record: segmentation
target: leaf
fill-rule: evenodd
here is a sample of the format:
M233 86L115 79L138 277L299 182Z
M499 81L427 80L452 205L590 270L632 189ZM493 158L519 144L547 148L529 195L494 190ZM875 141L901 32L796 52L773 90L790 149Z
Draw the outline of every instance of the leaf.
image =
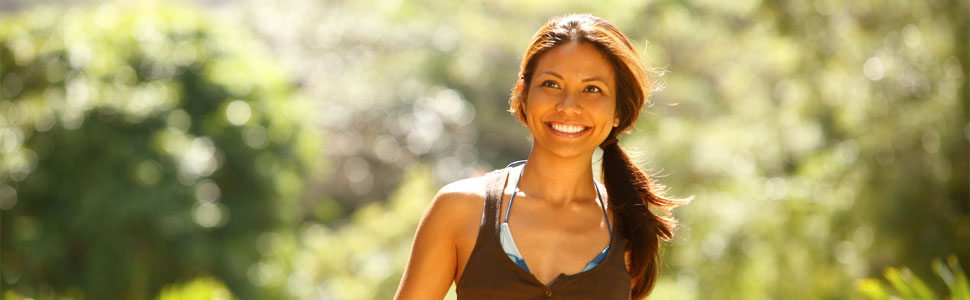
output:
M881 300L890 299L890 293L882 283L878 279L869 278L858 281L856 285L858 291L868 298L874 300Z

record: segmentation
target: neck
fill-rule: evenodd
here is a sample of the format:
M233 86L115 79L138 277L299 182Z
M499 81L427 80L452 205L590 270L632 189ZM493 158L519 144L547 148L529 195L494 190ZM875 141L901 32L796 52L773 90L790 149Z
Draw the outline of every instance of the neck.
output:
M528 163L524 165L522 177L519 183L519 188L530 197L541 199L553 205L563 205L589 201L598 197L594 185L592 169L592 152L574 157L563 157L544 152L533 147L533 151L529 154Z

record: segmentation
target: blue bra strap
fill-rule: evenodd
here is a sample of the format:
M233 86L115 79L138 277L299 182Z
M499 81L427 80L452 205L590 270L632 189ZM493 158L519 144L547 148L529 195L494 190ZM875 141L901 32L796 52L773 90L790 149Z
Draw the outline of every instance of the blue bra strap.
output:
M604 218L606 219L608 228L611 237L612 239L612 229L608 215L600 192L598 188L598 184L595 183L595 180L594 183L594 187L596 190L600 204L604 214Z
M606 219L609 233L612 239L612 229L610 221L603 201L602 196L598 188L598 183L597 185L594 180L594 187L596 190L599 201L604 214L604 218ZM515 196L518 192L514 191L510 198L507 210L505 215L504 222L507 223L511 209ZM506 167L508 168L513 167L525 164L527 160L522 160L511 163ZM517 189L520 180L525 170L519 172L514 187Z
M513 193L510 198L508 207L505 215L504 222L507 223L512 204L517 193L517 191L513 190ZM507 168L514 167L520 165L524 165L526 162L526 160L520 160L522 161L517 161L512 163L507 166ZM517 189L520 179L521 181L522 174L525 170L521 171L520 171L518 176L517 177L514 188Z
M505 168L508 168L513 167L525 164L528 161L526 160L520 160L511 163Z

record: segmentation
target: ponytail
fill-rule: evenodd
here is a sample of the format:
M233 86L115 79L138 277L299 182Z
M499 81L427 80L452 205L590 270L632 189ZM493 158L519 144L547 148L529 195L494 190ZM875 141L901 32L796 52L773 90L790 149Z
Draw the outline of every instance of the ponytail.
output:
M676 221L670 214L671 208L688 203L690 199L674 199L663 196L663 186L652 182L629 158L625 152L617 143L616 132L611 132L609 137L599 146L603 149L602 164L603 181L609 197L609 204L613 209L628 242L626 252L628 260L627 268L631 277L631 289L632 299L641 299L647 296L654 287L659 269L659 238L670 240L673 235L673 229L676 225ZM650 210L651 205L657 213Z

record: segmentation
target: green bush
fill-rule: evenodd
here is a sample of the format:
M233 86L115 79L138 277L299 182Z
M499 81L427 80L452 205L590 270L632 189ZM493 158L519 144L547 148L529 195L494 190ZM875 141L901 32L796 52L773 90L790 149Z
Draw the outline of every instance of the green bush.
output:
M183 284L174 285L163 288L162 293L155 299L160 300L227 300L234 299L224 284L215 279L202 277Z
M259 47L231 24L221 23L190 8L166 5L120 7L103 5L96 9L41 8L0 19L0 156L0 196L2 212L2 289L27 296L77 295L93 299L142 299L156 294L164 284L211 274L226 282L232 292L245 298L276 298L281 290L261 289L249 282L261 254L256 241L262 233L294 226L303 216L301 197L307 174L319 171L317 136L306 124L306 102L294 92L287 76Z
M950 255L945 265L940 259L935 259L932 263L932 269L947 287L951 296L944 298L939 298L926 283L907 268L887 268L884 273L884 278L890 283L888 287L879 280L874 278L860 280L857 284L857 289L866 297L873 300L896 299L906 300L931 299L970 300L970 284L955 255Z

